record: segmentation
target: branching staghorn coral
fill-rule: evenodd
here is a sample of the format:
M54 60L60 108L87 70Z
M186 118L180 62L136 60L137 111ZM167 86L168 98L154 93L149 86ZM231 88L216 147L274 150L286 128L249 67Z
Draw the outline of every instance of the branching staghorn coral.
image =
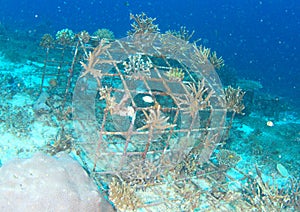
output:
M256 178L249 176L248 181L248 186L243 191L243 195L246 200L252 205L253 209L257 209L264 212L273 211L299 211L300 207L300 187L299 183L296 179L292 179L286 185L280 186L276 183L275 179L273 177L273 182L264 182L261 171L255 166L257 174Z
M142 34L149 33L154 33L159 32L159 30L158 25L153 24L153 22L157 19L155 18L151 18L149 17L144 13L133 15L131 12L130 17L130 19L135 21L131 24L132 28L132 30L128 31L127 34L130 35Z
M199 110L202 110L210 106L210 98L214 93L214 91L205 86L205 83L204 78L200 81L198 81L198 85L196 87L195 83L191 83L187 84L187 89L189 93L185 95L185 99L181 99L181 98L178 99L180 103L181 104L186 105L190 105L187 107L185 107L188 113L193 117L195 117Z
M112 60L101 59L99 56L105 54L106 50L110 48L110 44L106 44L106 42L105 40L101 40L99 45L96 47L92 53L90 51L88 58L88 63L86 64L82 62L80 62L85 71L84 72L80 77L83 77L87 75L87 74L91 74L97 81L98 85L100 85L100 80L102 76L102 71L94 67L98 64L105 64L103 63L113 64L117 62L118 61Z
M125 104L129 98L129 95L125 93L123 97L118 104L116 101L116 99L115 97L111 95L112 90L111 86L110 88L105 87L99 88L100 98L100 100L105 100L106 102L106 110L110 112L112 116L113 115L128 116L133 117L135 112L132 106L127 106L126 108Z
M224 65L224 61L222 57L220 57L218 58L216 54L216 51L214 51L209 57L210 64L211 63L214 67L216 69L221 69Z
M153 64L151 60L148 57L147 60L145 60L143 59L141 54L136 54L134 55L130 55L128 58L128 62L127 60L123 62L124 70L126 74L130 77L138 78L142 78L144 77L149 78L151 74L151 73L150 69L153 68Z
M184 74L183 69L177 67L175 68L171 67L170 70L165 73L166 77L167 76L169 80L174 81L182 81L184 77Z
M148 186L152 185L153 183L157 181L158 176L156 175L160 174L157 166L153 163L149 161L141 161L138 159L132 161L129 165L128 170L124 171L122 171L120 175L124 181L126 181L128 185L133 186L137 186L140 188L144 189Z
M195 32L194 29L190 34L189 30L187 30L185 26L181 26L180 29L180 31L170 30L167 31L166 34L169 34L181 39L188 42L191 39Z
M45 146L45 152L51 155L55 155L60 152L64 151L65 152L70 152L74 147L74 139L73 139L71 134L67 133L63 127L57 134L54 140L54 142L53 144L49 143Z
M239 114L243 114L242 110L243 111L245 107L243 103L243 98L245 94L240 88L235 89L230 86L228 86L228 87L224 89L226 105L228 111L233 112L231 117L225 137L226 138L228 137L230 129L231 129L233 120L236 113Z
M225 94L226 104L228 110L238 114L243 114L242 112L245 107L243 103L243 98L245 94L240 88L235 89L230 86L229 86L224 90Z
M194 54L196 61L197 61L201 64L206 64L210 55L210 50L211 52L210 48L207 48L203 46L202 45L198 46L195 44L193 44L194 50Z
M222 57L217 58L216 51L215 51L211 53L211 49L203 46L202 45L198 46L195 44L193 45L194 49L194 56L197 61L199 61L200 64L204 64L211 63L212 66L216 69L221 69L224 65L224 61Z
M141 200L137 197L135 193L135 189L128 184L124 181L120 181L116 178L114 177L111 182L109 186L109 200L113 202L116 208L121 211L134 210L135 210L143 205L142 204Z
M148 111L143 110L143 112L146 118L145 122L146 122L144 126L136 130L139 131L147 129L148 131L148 139L146 144L145 149L142 155L143 159L145 159L154 135L154 131L158 130L159 131L163 131L167 129L172 128L176 126L175 124L170 124L168 123L169 117L162 115L161 110L161 106L159 105L155 105L154 108L152 108Z
M103 87L99 88L100 100L105 100L106 102L106 109L111 111L115 106L116 108L117 103L116 102L115 96L114 98L111 94L112 90L111 86L109 89L106 85L105 87Z
M201 201L201 196L203 192L203 190L199 189L199 187L192 183L190 184L184 183L180 183L182 184L177 183L177 186L175 183L174 187L176 191L182 198L179 205L180 205L181 212L182 211L194 211L198 208L199 204Z
M147 123L142 127L136 130L138 130L138 131L146 129L153 130L163 130L171 128L176 126L176 125L168 123L169 117L162 115L161 110L161 106L159 105L155 107L157 108L152 108L149 110L149 114L147 111L143 110L143 112L146 118L145 122Z

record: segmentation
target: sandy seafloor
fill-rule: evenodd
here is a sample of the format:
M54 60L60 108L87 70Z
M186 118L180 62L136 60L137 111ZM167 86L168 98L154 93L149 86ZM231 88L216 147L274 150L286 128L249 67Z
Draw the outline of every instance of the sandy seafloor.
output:
M1 88L0 97L1 98L0 107L1 118L0 123L0 156L1 164L5 164L14 158L25 158L30 157L36 152L45 150L46 145L54 142L59 130L60 121L54 118L49 114L36 115L33 110L33 106L37 99L39 94L39 88L41 81L40 72L44 64L28 60L22 63L13 63L0 54L0 70L1 80L0 84ZM272 176L280 183L284 183L290 178L299 178L300 174L300 126L299 111L293 110L297 107L289 106L283 111L279 112L277 119L270 117L264 116L261 111L253 111L244 116L236 116L225 148L236 152L242 159L236 166L245 172L255 172L254 167L255 163L260 168L266 180ZM282 164L289 173L289 177L284 177L280 174L276 168L277 164ZM235 178L240 178L239 173L228 171L228 174ZM275 126L268 126L267 122L271 120ZM68 120L66 124L71 128L72 121ZM61 101L61 97L57 97L57 105Z
M54 114L56 109L61 105L62 99L58 96L54 95L55 102L51 110L52 115L49 113L45 113L36 115L33 108L40 94L41 74L41 69L44 64L31 61L27 61L23 64L10 62L1 55L0 60L1 88L1 107L0 140L0 158L2 165L14 158L27 158L32 156L35 152L42 151L48 151L46 146L52 145L57 139L59 133L61 121L57 120ZM64 124L71 126L71 121ZM48 81L44 83L48 85Z

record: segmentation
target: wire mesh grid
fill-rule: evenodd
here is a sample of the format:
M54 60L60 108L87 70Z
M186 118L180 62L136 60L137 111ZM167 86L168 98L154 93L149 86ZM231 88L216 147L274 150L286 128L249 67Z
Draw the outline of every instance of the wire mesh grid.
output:
M203 163L207 160L223 134L226 114L223 91L218 78L212 66L206 62L199 62L195 56L193 46L180 39L170 35L151 34L128 37L109 44L102 43L91 54L85 67L85 71L77 82L74 94L73 105L74 110L75 128L79 136L78 145L81 150L81 157L85 159L88 169L102 177L114 175L129 178L129 173L135 175L130 171L134 167L140 167L151 166L150 178L154 178L161 173L176 166L195 148L201 149Z

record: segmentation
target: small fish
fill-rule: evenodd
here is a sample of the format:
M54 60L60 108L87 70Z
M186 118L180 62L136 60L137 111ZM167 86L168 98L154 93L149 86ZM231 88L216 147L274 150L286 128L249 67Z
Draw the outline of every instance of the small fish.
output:
M124 6L129 7L130 5L128 1L126 1L125 3L124 1Z

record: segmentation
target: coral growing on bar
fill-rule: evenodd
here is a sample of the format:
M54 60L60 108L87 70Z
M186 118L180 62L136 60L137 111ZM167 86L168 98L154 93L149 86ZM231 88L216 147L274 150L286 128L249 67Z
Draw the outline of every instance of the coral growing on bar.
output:
M231 111L232 111L238 114L243 114L243 112L242 112L245 107L243 103L243 98L245 94L240 88L234 89L233 87L229 86L224 90L225 94L226 102L228 110Z
M136 186L145 190L146 187L151 185L155 183L156 182L158 177L157 176L159 171L159 167L157 167L152 163L148 161L142 162L139 160L135 161L133 161L129 166L127 171L122 172L121 175L122 179L127 182L128 185L132 186Z
M169 117L163 116L161 110L161 106L159 105L155 107L157 108L150 108L149 111L143 110L143 112L146 118L145 119L145 124L143 127L136 129L138 130L142 130L146 129L153 130L164 130L175 126L174 124L170 124L168 123Z
M201 64L206 64L210 55L210 50L211 52L210 48L207 48L203 46L202 45L198 46L195 44L193 45L194 49L194 56L197 61Z
M54 46L54 41L53 37L49 34L44 34L41 39L40 43L40 47L41 46L45 48L50 48Z
M126 33L128 33L128 35L132 35L150 33L154 33L159 32L159 29L157 24L156 26L153 22L157 19L156 18L152 18L147 16L145 13L137 14L135 15L131 13L130 15L130 19L134 21L131 25L132 29Z
M107 45L105 40L101 40L100 44L95 48L93 52L90 52L88 58L87 57L88 63L86 64L81 61L82 62L80 62L85 71L84 72L81 76L82 77L83 77L88 74L91 74L94 78L98 80L98 83L100 83L99 78L101 78L102 75L101 70L95 68L96 65L106 63L111 64L117 61L113 60L110 60L102 59L98 56L103 55L104 55L107 49L111 47L110 46L108 43Z
M214 91L205 86L205 80L203 79L201 81L199 80L197 86L195 83L191 83L187 84L188 94L185 95L185 99L177 99L179 100L181 105L188 105L187 109L186 107L185 109L188 114L189 112L192 117L195 117L197 112L206 108L210 106L210 98L214 93Z
M77 35L81 42L82 41L84 43L88 43L91 37L90 36L88 32L84 30L80 32L77 34Z
M121 211L134 210L142 206L141 200L136 196L134 190L136 190L124 181L120 181L116 178L114 177L111 182L109 186L109 200L112 201L116 208Z
M183 69L177 67L175 68L171 67L173 68L169 68L171 69L164 74L168 77L169 80L174 81L182 81L184 77L184 74Z
M133 55L130 55L127 60L123 62L125 72L128 76L137 78L144 77L150 77L151 72L150 69L153 68L153 64L151 60L148 59L150 58L143 58L141 54L137 54Z
M221 69L224 65L224 61L222 57L220 57L218 58L216 54L216 51L215 51L209 56L209 60L216 70L217 69Z
M195 32L194 29L191 33L189 30L187 30L185 26L181 26L179 31L174 30L170 30L166 31L166 34L169 34L174 36L178 38L188 42L189 41L190 41Z
M94 35L99 41L103 39L112 40L116 39L115 38L115 37L114 33L111 30L104 28L100 29L99 29L93 33L93 37Z
M60 45L64 45L63 46L72 44L73 40L74 42L75 35L73 31L69 29L66 28L61 30L56 33L56 40Z
M211 49L206 47L202 45L198 46L195 44L193 45L194 49L194 57L198 60L200 64L206 64L210 63L215 69L221 69L224 65L224 61L222 57L217 58L216 51L215 51L211 53Z

